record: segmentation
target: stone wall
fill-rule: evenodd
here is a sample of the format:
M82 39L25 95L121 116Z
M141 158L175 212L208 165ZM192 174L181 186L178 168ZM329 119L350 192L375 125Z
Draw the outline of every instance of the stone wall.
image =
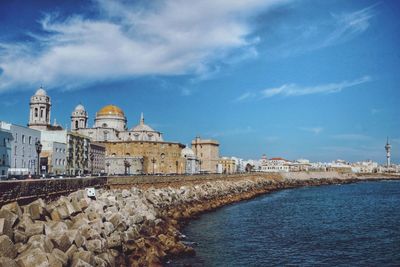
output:
M86 187L94 187L98 188L106 186L107 181L107 177L97 177L95 178L79 178L57 179L24 180L20 181L4 181L0 182L0 206L6 203L13 201L28 202L38 198L42 198L47 199L70 193Z
M86 178L45 179L37 180L9 181L0 182L0 206L11 201L27 201L36 199L40 197L46 199L61 195L65 195L74 191L88 187L105 188L127 188L135 185L146 184L155 185L172 184L199 183L217 180L229 180L233 181L245 178L268 178L282 180L288 179L293 180L326 179L344 179L351 178L352 174L341 174L337 172L296 172L292 173L262 173L224 174L190 175L181 175L159 176L155 175L121 176ZM370 178L378 177L376 175L364 176ZM381 178L385 175L379 175Z

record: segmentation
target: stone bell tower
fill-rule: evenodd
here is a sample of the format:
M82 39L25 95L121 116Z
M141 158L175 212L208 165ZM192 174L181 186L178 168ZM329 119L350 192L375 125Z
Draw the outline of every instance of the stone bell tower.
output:
M72 113L71 116L71 130L76 131L80 129L82 129L87 128L88 118L87 112L86 111L83 105L80 104L76 106L76 107Z
M30 128L38 130L47 130L50 126L51 104L50 98L41 86L36 92L30 99L30 114L28 126Z

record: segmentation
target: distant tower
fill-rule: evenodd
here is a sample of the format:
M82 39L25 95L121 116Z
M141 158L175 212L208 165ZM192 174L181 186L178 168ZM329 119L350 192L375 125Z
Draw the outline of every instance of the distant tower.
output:
M41 86L36 92L30 99L30 114L28 126L31 128L39 130L47 130L50 126L50 121L51 103L50 98Z
M389 140L387 137L387 144L385 146L387 161L387 167L391 166L390 165L391 150L391 146L389 142Z
M71 130L76 131L79 129L86 128L87 128L88 115L83 105L80 104L76 106L76 107L72 113L71 116Z

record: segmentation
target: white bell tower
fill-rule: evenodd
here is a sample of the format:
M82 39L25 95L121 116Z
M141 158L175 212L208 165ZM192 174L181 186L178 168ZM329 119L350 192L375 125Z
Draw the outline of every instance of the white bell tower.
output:
M50 126L51 104L50 98L41 86L36 92L30 99L30 115L29 120L28 127L39 130L47 130Z
M71 116L71 130L76 131L80 129L87 128L88 116L86 111L83 105L80 104L76 106L76 107L72 113Z

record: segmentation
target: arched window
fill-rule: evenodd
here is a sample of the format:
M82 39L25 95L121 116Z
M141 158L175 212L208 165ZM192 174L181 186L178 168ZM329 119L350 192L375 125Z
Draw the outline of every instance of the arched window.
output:
M105 123L103 123L102 126L103 128L107 128L108 125Z
M43 111L45 110L41 109L40 112L40 118L43 118Z
M36 119L38 116L38 108L35 108L34 112Z
M78 121L75 121L75 128L78 129Z
M129 156L130 156L130 153L127 153L124 155Z

